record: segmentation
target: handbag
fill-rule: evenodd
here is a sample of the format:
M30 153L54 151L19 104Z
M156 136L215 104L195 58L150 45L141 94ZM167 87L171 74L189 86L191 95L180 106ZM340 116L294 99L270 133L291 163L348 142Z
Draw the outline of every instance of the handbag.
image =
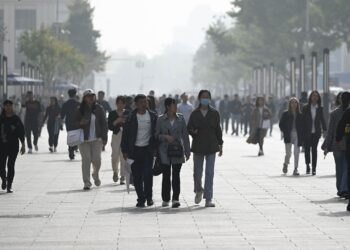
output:
M168 144L167 151L168 158L169 157L183 157L184 155L184 151L182 145L180 141L176 139L174 143ZM168 131L169 133L169 135L171 135L170 131Z
M153 176L158 176L163 173L163 168L161 163L160 160L159 156L157 157L156 158L154 162L152 172Z
M84 134L83 129L75 129L77 130L72 130L67 132L67 145L71 147L79 145L83 143L84 141Z

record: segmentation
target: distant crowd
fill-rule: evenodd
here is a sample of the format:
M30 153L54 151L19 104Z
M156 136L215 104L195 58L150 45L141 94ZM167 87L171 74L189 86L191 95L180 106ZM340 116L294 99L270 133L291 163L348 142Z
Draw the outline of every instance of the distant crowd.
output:
M350 148L347 137L350 131L350 92L340 93L334 100L328 124L325 118L326 109L322 107L321 95L315 90L308 95L303 92L300 100L294 97L285 97L277 100L273 97L226 95L221 98L212 98L210 90L201 90L196 97L185 93L180 95L156 97L154 91L150 91L149 95L118 96L115 100L106 101L103 90L96 93L90 89L85 90L79 98L76 89L70 89L68 93L69 99L50 97L47 106L29 91L23 101L15 97L5 100L1 108L0 129L0 173L2 181L2 188L11 194L15 171L15 162L19 152L31 154L39 150L38 143L44 125L46 124L49 137L47 150L52 153L57 152L59 134L65 124L67 132L68 156L71 160L75 160L75 154L79 152L82 159L82 169L83 189L87 191L92 187L91 176L96 187L101 185L99 174L101 163L101 154L108 142L108 130L112 133L110 145L112 150L111 161L113 172L112 180L116 183L134 185L137 196L137 207L153 206L153 176L162 174L162 198L164 207L169 206L176 208L180 206L180 173L182 165L192 157L194 165L193 176L194 183L195 203L199 204L204 197L206 207L214 207L213 194L214 171L216 155L223 156L223 133L239 136L247 136L247 143L258 145L258 156L264 156L264 139L268 134L272 136L274 124L278 123L285 146L285 154L282 169L283 174L287 174L293 147L294 161L293 176L299 176L299 154L304 151L305 161L305 173L316 175L318 147L322 134L325 139L321 147L325 155L333 151L336 168L336 180L337 196L349 199L349 178ZM205 162L205 179L203 185L202 180Z

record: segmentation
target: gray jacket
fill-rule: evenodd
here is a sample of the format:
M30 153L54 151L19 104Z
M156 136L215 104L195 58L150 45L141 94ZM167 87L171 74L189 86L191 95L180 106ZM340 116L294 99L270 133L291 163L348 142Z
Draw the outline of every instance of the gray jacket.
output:
M345 112L342 107L338 107L332 111L330 115L329 124L329 126L325 140L322 146L322 149L326 149L330 152L339 151L346 151L345 139L344 138L341 142L337 143L335 138L338 124L342 117Z
M166 113L158 118L156 128L156 135L155 135L159 142L159 153L160 159L162 164L168 165L173 164L180 164L185 163L185 157L177 158L169 158L167 153L168 145L163 135L170 135L176 138L183 146L185 155L189 157L190 155L190 146L189 137L184 117L180 114L176 114L176 118L172 127L171 123Z

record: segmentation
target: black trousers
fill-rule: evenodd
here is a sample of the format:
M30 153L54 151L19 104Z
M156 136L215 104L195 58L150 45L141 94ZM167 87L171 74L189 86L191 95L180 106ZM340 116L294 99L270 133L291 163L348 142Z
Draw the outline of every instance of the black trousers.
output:
M153 176L152 171L153 159L153 155L149 148L150 147L135 147L134 154L133 158L134 162L131 167L134 182L134 186L138 197L137 201L140 203L144 203L146 201L152 200L153 193L152 188L153 190Z
M33 142L35 146L36 144L37 146L39 134L39 129L38 122L36 121L26 121L25 124L25 132L27 141L27 145L29 149L32 149L32 142L31 135L33 132L34 140Z
M173 200L179 201L180 189L180 172L182 164L175 164L173 165L163 165L162 167L163 171L162 186L162 200L166 202L170 201L171 192L171 188L172 186L173 193L172 200L175 201ZM172 174L172 181L171 178L171 172Z
M244 127L244 134L248 134L249 130L248 132L249 126L249 118L243 118L242 120Z
M315 170L316 170L317 164L317 149L319 141L319 137L314 133L308 138L306 138L305 143L305 161L306 165L309 165L311 161L312 165L312 169ZM310 159L310 149L311 150L312 162Z
M221 126L223 131L224 129L227 134L229 122L230 116L228 114L224 114L221 118Z
M47 127L49 136L48 143L49 141L49 145L50 147L54 147L56 148L58 144L59 132L58 133L58 134L53 133L55 132L55 124L48 124Z
M6 180L7 178L8 186L9 187L13 186L12 185L15 174L15 164L16 160L19 150L19 145L10 145L7 144L0 146L0 176L2 180ZM6 170L6 164L7 166L7 173Z
M78 146L69 146L68 148L69 154L69 158L72 159L75 157L75 152L78 148Z

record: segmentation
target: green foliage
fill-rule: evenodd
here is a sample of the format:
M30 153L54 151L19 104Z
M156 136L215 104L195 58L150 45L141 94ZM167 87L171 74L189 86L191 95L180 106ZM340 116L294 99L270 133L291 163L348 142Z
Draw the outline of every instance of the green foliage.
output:
M244 65L249 68L272 62L277 66L277 70L281 73L286 72L286 62L292 56L296 57L306 52L308 56L313 50L321 54L324 48L328 48L332 50L340 46L344 41L350 48L350 6L348 0L310 0L309 11L310 27L307 31L306 20L306 0L232 0L232 10L227 14L234 20L234 27L224 29L215 25L209 28L208 34L216 46L218 52L222 54L231 56Z
M24 54L31 64L38 66L42 73L44 82L51 88L54 78L57 77L64 78L68 80L76 80L80 76L84 70L85 59L84 56L75 49L67 42L58 40L54 35L50 29L41 28L40 30L34 31L27 31L21 36L19 40L20 52Z
M66 32L68 41L81 53L85 56L87 64L85 66L85 76L89 75L94 71L98 72L103 71L108 58L105 52L98 51L97 41L101 34L93 28L93 17L94 9L90 7L90 3L86 0L75 0L69 7L70 15L65 27Z

